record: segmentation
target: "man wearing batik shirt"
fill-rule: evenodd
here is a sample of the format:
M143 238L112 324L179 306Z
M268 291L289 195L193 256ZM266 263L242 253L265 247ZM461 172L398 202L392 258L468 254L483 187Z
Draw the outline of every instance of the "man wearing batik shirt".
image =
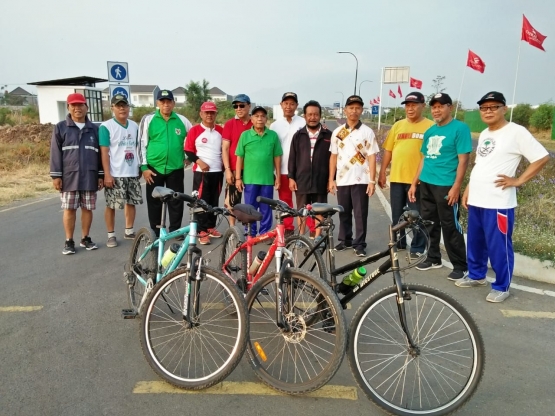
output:
M549 155L545 148L522 126L506 121L505 116L507 110L505 98L502 93L492 91L484 96L478 103L482 120L489 126L480 135L476 152L476 162L471 174L469 183L462 197L462 205L468 209L468 236L467 243L468 275L454 284L459 287L475 287L487 285L486 276L489 258L497 279L492 284L492 291L486 296L487 301L496 303L504 301L509 295L509 289L514 267L514 253L512 243L512 234L514 223L514 212L517 205L516 188L524 184L538 174L548 161ZM523 156L531 163L519 177L515 177L516 170Z
M333 194L337 190L338 204L343 206L344 212L340 214L339 244L335 247L335 251L341 251L352 247L357 256L366 256L366 240L369 199L375 192L376 176L376 155L379 151L374 132L360 121L363 110L363 99L359 96L353 95L347 98L344 110L347 118L347 123L336 128L332 134L329 180L329 189ZM354 212L356 227L356 237L353 239L352 216Z

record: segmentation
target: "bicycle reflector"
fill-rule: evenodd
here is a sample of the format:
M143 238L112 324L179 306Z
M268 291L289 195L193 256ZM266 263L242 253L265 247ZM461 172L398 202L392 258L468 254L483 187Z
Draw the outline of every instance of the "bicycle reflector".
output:
M267 357L263 349L259 343L258 342L254 342L254 346L257 352L261 359L265 362L267 361Z

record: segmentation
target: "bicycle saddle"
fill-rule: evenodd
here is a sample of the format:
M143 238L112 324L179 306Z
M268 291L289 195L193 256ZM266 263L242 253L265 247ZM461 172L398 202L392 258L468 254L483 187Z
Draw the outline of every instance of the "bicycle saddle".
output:
M335 205L324 203L313 203L315 204L311 204L312 211L316 214L321 215L338 213L342 213L344 212L344 208L340 205Z
M245 224L249 223L253 223L257 221L262 221L262 214L258 211L252 206L247 204L238 204L233 207L233 214L240 222Z
M159 186L156 186L152 192L152 196L153 198L166 199L169 197L173 197L174 191L171 189Z

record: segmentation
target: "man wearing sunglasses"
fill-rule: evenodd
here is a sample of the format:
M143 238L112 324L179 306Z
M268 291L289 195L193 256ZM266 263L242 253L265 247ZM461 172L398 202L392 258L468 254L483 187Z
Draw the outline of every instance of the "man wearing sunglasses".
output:
M225 197L225 206L230 209L237 204L241 202L242 193L236 188L235 183L236 177L242 177L241 173L237 174L236 169L236 165L237 157L235 153L241 134L245 131L249 130L253 126L250 115L251 102L249 97L245 94L239 94L234 99L232 103L235 113L235 117L227 121L223 127L222 140L222 157L225 173L226 186ZM235 218L230 216L229 220L232 227L235 223Z
M492 291L486 296L487 301L496 303L504 301L509 295L509 288L514 267L514 253L512 245L512 234L514 223L514 210L517 205L516 188L523 185L538 174L548 161L549 157L548 152L531 134L526 128L505 120L507 109L504 94L492 90L478 101L482 121L489 126L480 135L476 152L476 162L471 174L469 183L462 197L462 205L468 209L468 276L455 283L457 287L475 287L487 285L486 277L488 257L497 278L492 284ZM515 177L516 170L523 156L531 163L519 177Z

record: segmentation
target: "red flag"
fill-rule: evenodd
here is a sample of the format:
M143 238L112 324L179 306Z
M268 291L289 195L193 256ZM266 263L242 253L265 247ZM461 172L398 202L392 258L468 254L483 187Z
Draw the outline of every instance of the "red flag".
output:
M390 88L389 95L390 96L393 98L396 98L396 96Z
M545 36L535 30L530 23L527 18L523 14L523 20L522 35L521 40L525 41L531 45L543 51L545 51L542 45L543 41L547 38Z
M376 104L380 104L380 97L378 96L375 101L376 101Z
M476 54L470 50L469 49L467 61L467 66L483 74L486 66L482 59Z
M398 87L398 91L399 97L403 97L403 95L399 84Z
M422 87L422 81L415 79L411 77L410 80L410 87L417 88L417 89L421 89Z

